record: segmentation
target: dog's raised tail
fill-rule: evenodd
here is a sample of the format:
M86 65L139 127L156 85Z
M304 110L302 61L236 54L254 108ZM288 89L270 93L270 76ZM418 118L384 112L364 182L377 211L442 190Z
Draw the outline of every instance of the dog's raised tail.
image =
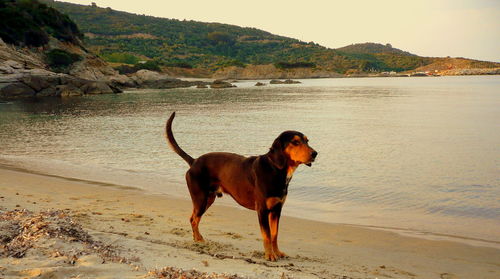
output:
M165 129L167 142L173 151L175 152L191 166L193 164L194 160L193 158L180 148L175 139L172 132L172 128L171 128L173 120L175 116L175 112L173 112L167 121Z

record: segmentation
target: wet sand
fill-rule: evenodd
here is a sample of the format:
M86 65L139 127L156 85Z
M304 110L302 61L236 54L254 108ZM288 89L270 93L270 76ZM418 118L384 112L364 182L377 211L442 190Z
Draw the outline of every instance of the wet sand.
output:
M44 225L29 221L27 226L38 226L35 231L42 232L49 222L71 224L78 228L78 234L61 236L46 234L40 234L21 257L8 256L0 251L0 278L161 278L161 269L168 267L185 270L197 269L198 273L217 273L218 278L500 278L500 249L474 246L458 242L426 239L402 235L394 232L348 225L323 223L288 217L283 217L280 223L280 247L289 257L273 263L263 260L261 236L255 212L243 209L213 205L202 219L200 230L207 242L203 244L193 242L188 218L191 212L191 202L166 196L151 195L134 188L94 183L0 168L0 215L0 250L9 242L4 236L9 233L6 216L26 216L27 220L44 220ZM79 240L78 235L89 234L89 243Z

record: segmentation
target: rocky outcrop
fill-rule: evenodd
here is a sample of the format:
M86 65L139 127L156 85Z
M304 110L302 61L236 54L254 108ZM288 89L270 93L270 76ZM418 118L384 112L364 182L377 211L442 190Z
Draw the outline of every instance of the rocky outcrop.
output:
M471 68L467 69L452 69L439 72L440 75L500 75L500 68Z
M15 61L10 60L0 63L0 98L5 99L56 96L60 97L75 96L79 96L87 94L105 94L122 92L118 88L114 88L103 81L88 80L65 74L57 73L41 69L33 69L27 68Z
M274 79L270 81L270 84L299 84L302 82L298 81L297 81L289 79L283 81Z
M259 82L258 82L254 85L257 86L264 86L267 84Z
M13 82L9 83L0 83L0 97L18 98L33 97L36 93L32 88L21 82Z
M18 47L7 44L0 39L0 98L6 99L32 97L61 96L76 96L88 94L104 94L121 92L121 88L136 86L135 83L128 77L123 75L119 75L117 71L111 68L106 62L79 46L65 42L61 42L52 38L46 46L38 48L26 48ZM50 70L48 66L45 62L45 52L56 48L80 55L83 59L71 65L67 70L67 73L56 73Z
M236 87L236 86L228 82L221 80L215 80L210 84L210 88L214 89L229 88Z
M210 83L203 81L188 81L175 78L169 76L164 74L153 71L147 70L140 70L135 73L128 76L134 83L134 87L141 88L167 89L188 87L195 86L206 86Z

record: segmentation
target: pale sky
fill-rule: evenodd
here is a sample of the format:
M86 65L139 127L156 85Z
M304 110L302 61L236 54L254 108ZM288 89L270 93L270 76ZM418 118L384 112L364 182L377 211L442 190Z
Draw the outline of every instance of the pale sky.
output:
M299 39L306 42L313 41L329 48L336 48L355 43L373 42L382 43L390 43L395 47L421 56L442 57L446 56L471 58L481 60L500 62L500 0L339 0L253 0L249 1L227 0L137 0L132 1L122 0L67 0L66 2L88 5L93 1L100 7L110 7L115 10L160 17L232 24L244 27L255 27L275 34Z

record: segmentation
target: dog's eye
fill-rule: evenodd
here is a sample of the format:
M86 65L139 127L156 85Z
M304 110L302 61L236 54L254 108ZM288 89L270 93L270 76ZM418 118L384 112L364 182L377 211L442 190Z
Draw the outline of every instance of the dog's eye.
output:
M300 144L299 141L295 140L291 142L292 144L296 146Z

